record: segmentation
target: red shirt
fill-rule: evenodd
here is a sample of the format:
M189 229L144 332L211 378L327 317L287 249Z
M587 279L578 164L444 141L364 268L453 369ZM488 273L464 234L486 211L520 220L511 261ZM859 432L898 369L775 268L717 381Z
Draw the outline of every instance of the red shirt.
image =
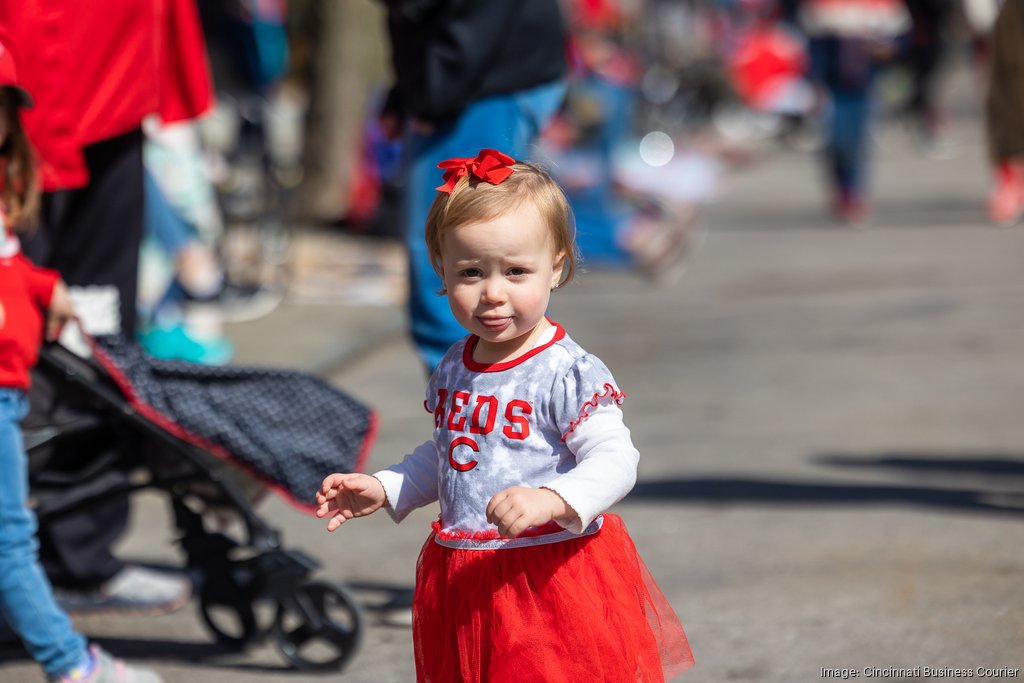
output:
M43 311L49 307L54 288L59 278L57 271L36 267L19 252L9 256L0 256L0 304L2 311L0 318L0 387L26 389L30 386L30 370L37 360L43 332ZM0 244L3 244L3 233L0 229Z
M43 185L46 190L78 188L88 184L88 175L81 147L138 129L144 117L155 112L166 122L195 118L208 109L212 101L211 78L195 0L0 0L0 25L9 39L22 84L35 98L35 109L21 112L26 129L43 163Z

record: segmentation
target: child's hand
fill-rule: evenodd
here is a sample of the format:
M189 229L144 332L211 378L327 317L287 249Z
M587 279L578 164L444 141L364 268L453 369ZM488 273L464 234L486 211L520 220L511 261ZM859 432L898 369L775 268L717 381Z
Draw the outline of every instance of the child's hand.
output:
M74 311L66 285L62 280L58 280L54 287L49 307L46 314L45 337L46 341L55 341L59 338L65 323L74 316Z
M318 507L315 514L319 519L331 515L327 527L327 531L334 531L347 520L371 514L380 508L386 501L386 495L382 484L374 477L360 473L344 474L335 473L326 477L316 495Z
M496 494L489 502L486 511L487 520L498 527L499 535L506 537L516 537L530 527L543 525L553 520L567 522L576 516L575 511L553 490L514 486Z

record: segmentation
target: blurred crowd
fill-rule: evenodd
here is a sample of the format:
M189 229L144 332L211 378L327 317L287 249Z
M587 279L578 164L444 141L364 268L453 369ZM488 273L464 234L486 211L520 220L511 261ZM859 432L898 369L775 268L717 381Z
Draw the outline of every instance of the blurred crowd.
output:
M591 265L628 265L656 278L670 274L700 229L700 209L714 194L722 169L749 160L753 151L775 143L809 154L821 168L825 213L844 225L863 226L871 214L871 142L879 120L898 120L926 158L943 159L955 154L954 122L946 86L950 74L963 67L977 72L976 105L988 107L987 129L993 142L1012 126L990 112L1013 89L999 64L1016 41L993 35L999 0L800 1L796 0L563 0L566 55L565 94L558 109L530 145L530 156L550 167L571 196L584 256ZM388 78L383 74L362 84L369 94L357 150L336 214L354 230L384 236L403 236L416 225L400 216L400 205L409 195L407 168L401 166L410 145L391 117L377 115L386 108ZM986 204L993 224L1015 223L1020 210L1014 165L1003 163L993 150L993 191ZM405 2L382 3L392 15L406 12Z
M631 266L657 278L671 272L699 230L701 206L713 197L721 170L749 159L751 150L768 141L818 155L822 168L825 204L830 214L845 224L862 225L870 213L870 129L882 117L901 119L925 155L940 158L953 153L943 81L952 64L971 64L999 84L977 98L990 97L987 124L993 148L993 193L987 205L994 224L1014 223L1020 212L1019 187L1024 181L1008 145L1007 109L1014 106L1012 18L993 34L999 0L561 0L561 46L532 50L548 67L532 80L559 83L550 114L537 113L538 130L523 141L523 153L549 166L571 197L584 256L591 265ZM217 364L229 361L232 350L221 331L223 321L257 317L273 309L287 290L289 224L325 222L358 234L400 239L416 228L400 212L413 193L408 180L418 127L399 124L394 107L401 84L389 94L386 23L400 16L427 26L445 3L372 2L344 11L301 0L218 0L196 4L197 34L167 35L167 49L195 55L175 75L193 90L191 108L168 115L158 107L143 107L121 122L119 108L107 106L104 86L53 105L89 112L78 126L101 131L82 136L89 150L104 129L136 130L144 161L138 288L131 284L135 247L125 245L119 287L126 295L119 318L154 356ZM494 84L459 84L471 73L439 73L451 85L449 121L503 89L513 92L531 79L524 64L502 76L500 58L489 65ZM26 124L45 165L62 163L43 122L51 103L44 91ZM377 32L377 45L355 43L346 53L329 47L356 32ZM55 67L41 60L23 69L37 89ZM81 180L48 176L44 190L77 188ZM59 257L29 244L28 252L56 265ZM85 297L81 310L102 309L101 297ZM81 285L105 284L105 278L89 272ZM425 90L405 95L422 99L438 95ZM356 63L363 65L360 78L350 76Z
M1012 46L1017 42L1007 28L992 34L999 0L563 0L566 67L558 76L567 87L555 114L531 145L531 155L552 167L571 194L587 258L592 263L629 263L649 272L661 272L684 252L699 204L713 193L717 170L750 143L769 140L822 154L830 210L838 219L857 224L869 213L870 125L883 116L904 120L925 155L949 155L951 122L941 85L951 63L972 63L1000 83L994 99L1011 98ZM401 2L372 3L348 15L299 0L220 0L197 4L206 61L186 76L209 81L209 103L169 122L152 112L136 123L144 138L146 212L139 306L142 342L154 353L216 363L230 358L230 348L217 334L217 309L232 319L261 314L281 298L287 273L284 216L331 221L358 232L396 238L404 233L396 208L404 196L403 156L410 146L386 115L387 58L379 47L334 54L338 59L376 63L352 91L339 93L324 85L347 67L323 63L330 55L323 45L343 37L344 21L363 23L385 41L383 12L405 13ZM993 222L1012 223L1017 212L1008 189L1015 166L994 160L994 181L1001 189L990 205ZM302 188L316 186L325 175L335 182L314 218ZM306 136L323 141L338 126L348 127L344 146L335 150L311 149ZM1005 115L989 114L988 123L996 147L1003 136ZM45 100L28 121L32 133L48 107ZM324 122L312 115L326 108L345 121ZM114 119L118 112L92 105ZM879 80L889 85L881 101ZM35 142L46 156L47 140ZM1013 105L992 102L994 111ZM89 105L83 93L76 106Z

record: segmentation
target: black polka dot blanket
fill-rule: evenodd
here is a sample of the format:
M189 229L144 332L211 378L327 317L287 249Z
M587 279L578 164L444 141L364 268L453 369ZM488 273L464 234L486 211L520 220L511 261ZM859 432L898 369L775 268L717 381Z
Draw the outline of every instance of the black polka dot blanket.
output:
M182 361L160 360L147 355L138 345L113 336L95 338L94 351L96 358L120 387L125 396L142 415L179 437L241 466L300 509L312 510L314 495L325 476L333 472L362 471L375 435L376 414L363 404L319 378L296 371L257 367L205 366Z

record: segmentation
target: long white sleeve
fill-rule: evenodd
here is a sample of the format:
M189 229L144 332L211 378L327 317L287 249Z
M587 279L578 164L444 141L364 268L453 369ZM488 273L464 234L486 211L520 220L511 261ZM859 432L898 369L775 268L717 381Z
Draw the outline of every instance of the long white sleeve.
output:
M624 424L621 412L613 396L600 399L597 407L565 437L565 443L574 454L578 463L577 467L542 486L555 492L576 511L578 518L566 527L569 531L579 534L600 514L624 497L635 485L639 454L631 440L629 429Z
M413 510L438 500L438 457L434 440L428 440L417 447L399 463L373 474L381 482L387 497L386 509L396 523L401 521Z

